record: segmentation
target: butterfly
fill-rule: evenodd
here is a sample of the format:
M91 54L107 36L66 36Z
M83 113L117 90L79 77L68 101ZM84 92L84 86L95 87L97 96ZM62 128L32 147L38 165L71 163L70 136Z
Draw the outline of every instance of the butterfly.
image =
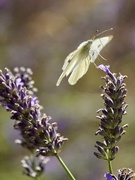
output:
M101 50L112 40L113 36L111 35L109 36L107 36L95 39L94 40L92 39L82 42L75 51L71 52L66 58L64 64L62 68L63 71L58 80L56 84L56 86L59 86L61 82L64 77L70 75L69 79L68 80L69 84L72 85L76 84L76 83L88 70L90 63L95 63L95 61L100 54Z

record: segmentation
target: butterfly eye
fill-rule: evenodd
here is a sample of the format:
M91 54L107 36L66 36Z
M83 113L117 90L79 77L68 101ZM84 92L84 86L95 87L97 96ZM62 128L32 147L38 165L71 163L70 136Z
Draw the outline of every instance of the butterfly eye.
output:
M71 61L71 60L72 59L68 60L68 63L72 62Z

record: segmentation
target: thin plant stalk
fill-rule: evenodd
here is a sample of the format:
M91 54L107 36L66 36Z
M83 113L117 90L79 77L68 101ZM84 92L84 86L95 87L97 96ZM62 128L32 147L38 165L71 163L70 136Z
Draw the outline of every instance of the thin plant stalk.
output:
M112 164L110 158L110 152L108 148L108 152L107 159L109 172L111 174L113 174Z
M69 176L72 180L77 180L75 178L70 171L61 158L57 153L56 155L55 155L58 160L61 164Z

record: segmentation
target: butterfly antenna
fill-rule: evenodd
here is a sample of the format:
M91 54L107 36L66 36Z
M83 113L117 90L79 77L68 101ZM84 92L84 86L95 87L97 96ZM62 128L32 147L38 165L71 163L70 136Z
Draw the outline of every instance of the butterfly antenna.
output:
M111 28L106 30L105 30L101 32L94 36L96 36L96 37L106 32L113 30L113 28ZM98 31L98 30L97 29L97 31Z
M112 28L105 30L99 33L92 37L94 38L92 38L94 41L95 38L104 33L110 31L114 29ZM99 30L95 31L98 32L98 31Z

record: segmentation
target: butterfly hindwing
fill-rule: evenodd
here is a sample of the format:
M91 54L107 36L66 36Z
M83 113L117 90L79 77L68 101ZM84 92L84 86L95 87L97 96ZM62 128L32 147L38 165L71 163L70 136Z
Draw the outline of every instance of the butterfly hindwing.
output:
M90 63L90 58L89 60L90 56L88 56L88 57L84 59L75 67L70 76L68 80L69 84L73 85L76 84L77 81L85 74L86 74L86 73L88 70Z
M73 70L78 62L78 58L76 50L74 51L68 55L66 59L65 60L64 64L62 68L63 71L58 80L56 84L58 87L64 77L69 75Z

